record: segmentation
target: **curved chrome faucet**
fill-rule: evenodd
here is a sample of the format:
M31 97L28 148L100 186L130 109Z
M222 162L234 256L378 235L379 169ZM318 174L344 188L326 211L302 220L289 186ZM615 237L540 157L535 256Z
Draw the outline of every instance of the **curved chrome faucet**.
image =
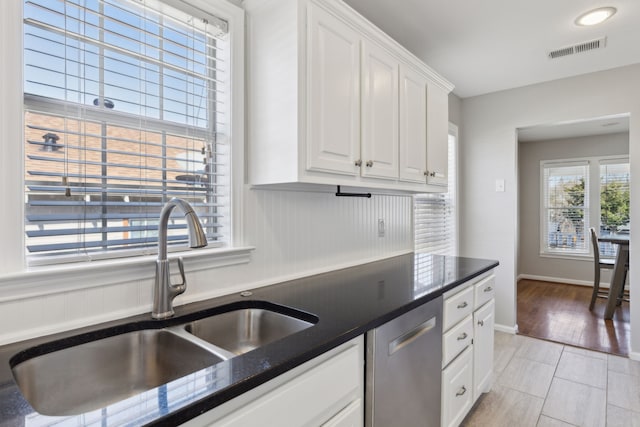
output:
M170 283L170 266L167 254L167 234L169 217L172 211L175 207L179 207L184 214L187 222L189 241L189 246L193 248L203 247L207 245L207 239L197 215L189 203L182 199L178 198L173 198L165 204L160 215L158 230L158 258L156 262L156 272L155 279L152 318L157 319L163 319L168 318L174 315L174 311L172 305L173 299L184 292L187 286L184 271L182 258L178 258L178 265L182 279L182 283L174 285Z

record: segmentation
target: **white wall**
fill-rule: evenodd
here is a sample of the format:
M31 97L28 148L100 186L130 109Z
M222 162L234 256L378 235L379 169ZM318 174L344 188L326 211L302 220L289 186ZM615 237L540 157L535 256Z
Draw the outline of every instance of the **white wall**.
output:
M292 278L408 252L413 249L412 200L410 196L374 195L371 199L337 197L331 192L309 192L258 190L245 188L244 217L245 242L256 247L249 263L219 268L212 268L193 271L189 269L189 261L185 261L188 286L186 293L175 300L175 304L227 294ZM0 301L0 345L6 343L138 313L151 312L154 263L149 262L149 279L115 283L88 289L58 292L41 296L20 296ZM385 219L386 229L385 237L377 237L377 221L380 217Z
M518 149L519 213L519 238L518 275L531 277L552 279L558 282L593 285L593 258L583 259L540 257L540 162L544 160L569 159L583 157L619 155L626 156L629 151L629 134L624 133L540 141L519 142ZM602 279L603 283L608 283L610 279L610 272L604 271Z
M461 255L499 259L500 265L496 272L496 321L499 327L516 328L516 309L515 290L517 267L517 212L518 208L517 179L517 145L516 128L556 122L582 119L631 112L629 142L632 171L640 166L640 64L632 66L529 86L471 98L463 99L464 124L461 142ZM631 229L640 229L640 216L634 216L634 212L640 212L640 174L631 174ZM631 302L631 341L632 357L640 359L640 313ZM640 265L640 241L632 240L630 246L630 263ZM640 293L640 286L631 270L630 280L632 292ZM505 179L505 192L495 192L495 179Z

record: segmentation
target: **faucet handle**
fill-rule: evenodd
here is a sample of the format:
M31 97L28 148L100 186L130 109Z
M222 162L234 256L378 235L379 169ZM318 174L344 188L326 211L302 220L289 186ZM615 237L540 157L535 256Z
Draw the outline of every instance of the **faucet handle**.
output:
M179 271L182 279L182 283L178 284L172 285L173 290L174 288L175 296L182 294L186 289L187 284L185 275L184 271L183 258L181 257L177 259Z

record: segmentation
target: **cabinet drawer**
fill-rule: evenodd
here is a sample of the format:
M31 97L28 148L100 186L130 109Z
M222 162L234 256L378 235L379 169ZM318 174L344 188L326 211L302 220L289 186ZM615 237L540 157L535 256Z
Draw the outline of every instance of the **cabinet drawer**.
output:
M495 276L491 275L474 285L474 304L475 310L479 308L495 296Z
M444 303L443 322L443 330L446 331L468 315L472 313L473 309L474 287L470 287L446 299Z
M470 409L473 403L472 374L472 366L473 346L469 346L453 363L442 372L442 426L458 426L464 418Z
M364 425L363 408L361 399L357 399L350 404L327 422L321 426L323 427L360 427Z
M473 333L473 317L470 315L443 335L443 356L442 365L443 367L450 363L453 359L472 343Z
M248 403L229 415L210 425L218 427L244 426L242 427L320 425L361 396L360 376L363 368L358 347L354 346L336 355L260 397Z

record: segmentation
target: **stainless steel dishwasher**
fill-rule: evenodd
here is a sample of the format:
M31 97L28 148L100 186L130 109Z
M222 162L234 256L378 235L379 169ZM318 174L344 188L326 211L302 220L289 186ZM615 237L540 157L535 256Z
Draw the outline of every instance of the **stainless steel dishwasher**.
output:
M365 416L366 427L407 427L418 426L423 427L440 426L441 406L442 313L442 297L439 297L367 333Z

